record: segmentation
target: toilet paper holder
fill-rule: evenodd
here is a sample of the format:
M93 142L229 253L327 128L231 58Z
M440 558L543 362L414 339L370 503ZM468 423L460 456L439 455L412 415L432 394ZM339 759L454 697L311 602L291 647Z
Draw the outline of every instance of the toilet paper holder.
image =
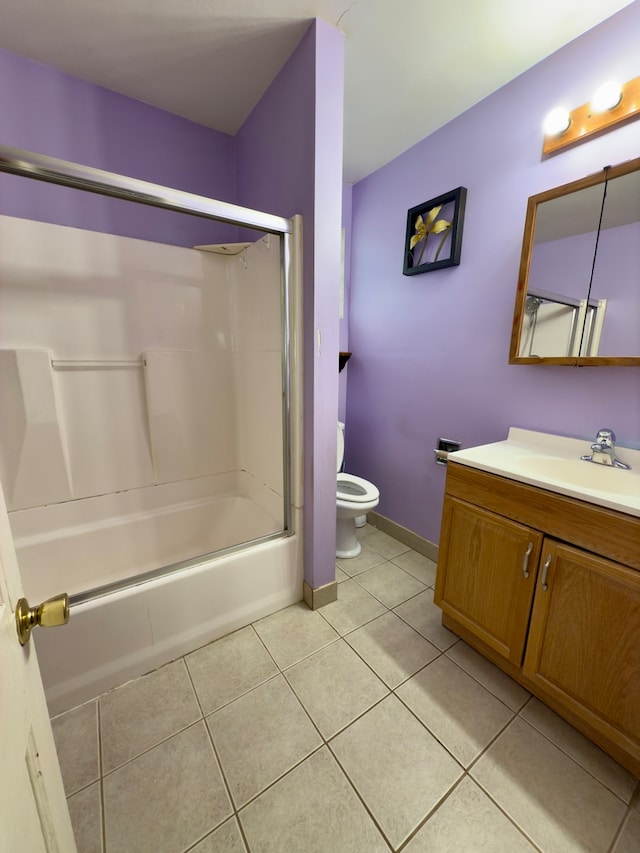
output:
M441 465L446 465L448 460L448 454L460 449L461 445L460 441L443 438L439 438L437 442L437 446L434 450L436 464Z

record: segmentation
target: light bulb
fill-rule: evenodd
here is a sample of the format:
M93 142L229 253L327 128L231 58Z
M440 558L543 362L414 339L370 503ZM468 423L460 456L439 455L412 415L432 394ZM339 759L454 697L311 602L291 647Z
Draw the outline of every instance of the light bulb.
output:
M569 126L571 121L569 113L564 107L557 107L549 112L544 121L544 131L546 136L556 136L566 131Z
M609 81L598 88L593 97L590 105L593 113L600 113L612 109L620 102L622 95L622 89L620 85L617 81Z

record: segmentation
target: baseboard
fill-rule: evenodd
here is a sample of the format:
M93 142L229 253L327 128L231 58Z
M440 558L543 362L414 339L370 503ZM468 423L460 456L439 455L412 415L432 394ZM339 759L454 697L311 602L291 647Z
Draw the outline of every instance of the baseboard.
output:
M404 544L433 561L437 563L438 557L438 545L420 536L416 533L384 516L374 511L370 511L367 515L368 522L382 531L392 536Z
M315 588L310 587L305 581L303 585L303 594L304 600L310 609L314 610L333 602L337 600L338 596L338 585L336 581L331 582L322 586Z

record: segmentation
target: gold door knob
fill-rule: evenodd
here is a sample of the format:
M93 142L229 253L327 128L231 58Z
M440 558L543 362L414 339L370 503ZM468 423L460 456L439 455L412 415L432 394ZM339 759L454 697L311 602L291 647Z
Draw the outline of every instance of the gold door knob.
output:
M31 630L37 625L44 627L54 627L66 624L69 620L69 599L67 593L62 593L32 608L24 597L17 602L15 613L18 637L21 645L25 645L30 639Z

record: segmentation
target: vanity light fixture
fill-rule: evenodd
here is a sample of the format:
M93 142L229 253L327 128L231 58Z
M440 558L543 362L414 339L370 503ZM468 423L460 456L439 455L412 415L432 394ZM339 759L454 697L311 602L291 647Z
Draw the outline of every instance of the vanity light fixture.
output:
M548 113L544 121L543 128L546 136L555 137L565 132L569 127L571 122L571 118L568 110L563 107L556 107Z
M590 104L591 109L593 113L601 113L614 108L619 104L622 97L622 88L618 81L609 81L599 87L594 94Z
M583 104L569 113L559 108L552 110L546 118L544 124L544 132L543 155L551 154L565 147L577 144L596 134L609 130L617 125L640 117L640 77L636 77L621 86L612 80L599 87L590 103Z

